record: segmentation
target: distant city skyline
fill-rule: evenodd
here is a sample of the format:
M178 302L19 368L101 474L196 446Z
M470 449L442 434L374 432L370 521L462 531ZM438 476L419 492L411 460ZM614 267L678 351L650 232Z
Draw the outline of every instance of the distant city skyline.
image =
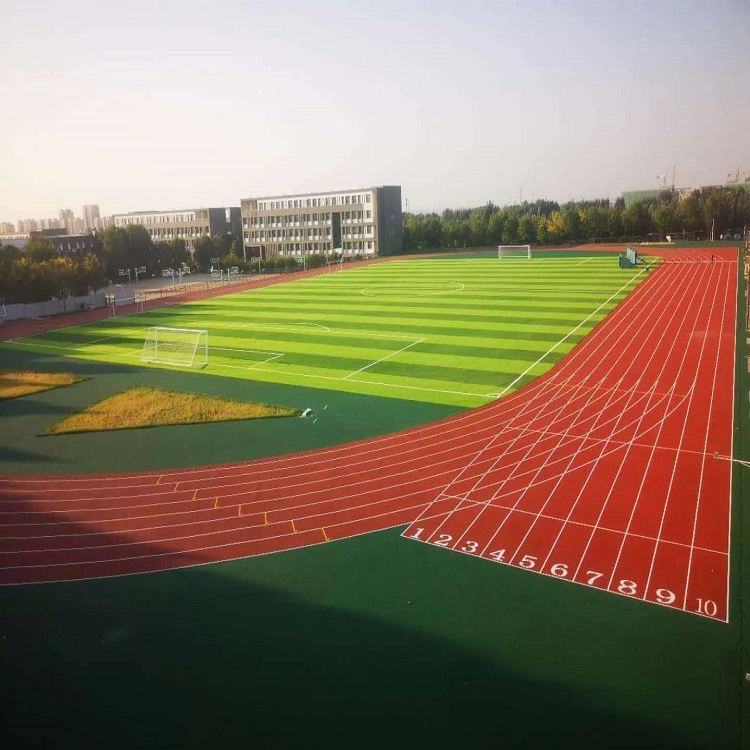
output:
M743 180L750 172L750 70L739 54L750 37L750 6L743 0L719 0L711 3L634 0L630 3L538 0L530 2L382 2L375 6L355 6L336 0L320 5L292 1L261 5L219 0L208 15L197 0L133 1L125 17L115 3L74 0L64 6L45 0L31 5L12 0L4 16L4 50L0 90L12 106L6 113L0 151L0 222L56 215L60 206L85 206L95 197L103 216L131 211L179 209L186 206L237 205L242 198L281 192L319 192L345 185L399 184L412 212L456 208L543 198L559 201L616 197L626 190L656 188L675 165L677 187L722 183L739 169Z

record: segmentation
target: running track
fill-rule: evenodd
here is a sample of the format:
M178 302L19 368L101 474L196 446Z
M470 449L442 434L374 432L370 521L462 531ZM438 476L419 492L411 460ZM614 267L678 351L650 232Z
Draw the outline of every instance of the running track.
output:
M71 580L171 569L293 549L401 525L406 538L728 622L729 533L737 281L737 250L663 252L666 261L553 370L515 394L479 409L401 433L307 453L231 465L124 475L47 477L5 476L0 481L0 585Z

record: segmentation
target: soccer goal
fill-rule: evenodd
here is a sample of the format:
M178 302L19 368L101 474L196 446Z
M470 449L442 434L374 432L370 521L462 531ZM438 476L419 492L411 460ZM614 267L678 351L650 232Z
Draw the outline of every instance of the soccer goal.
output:
M185 367L206 367L208 360L208 337L207 330L164 327L156 326L148 329L141 356L141 360L145 362Z
M498 245L498 258L519 258L519 257L528 259L531 258L531 245Z
M334 272L342 270L343 266L343 257L338 259L326 260L326 273Z

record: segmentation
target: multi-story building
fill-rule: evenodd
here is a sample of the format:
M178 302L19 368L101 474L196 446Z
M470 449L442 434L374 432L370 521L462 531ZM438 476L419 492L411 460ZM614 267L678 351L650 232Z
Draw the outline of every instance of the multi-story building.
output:
M114 227L124 227L130 224L145 226L154 242L161 242L176 239L184 239L188 249L192 254L194 242L202 236L230 235L232 239L241 237L240 207L222 208L204 208L168 211L147 211L113 215L112 219Z
M101 240L96 236L89 234L76 234L72 235L66 234L66 229L45 229L43 230L33 231L29 234L31 238L38 237L48 239L55 247L60 256L69 257L80 260L90 253L96 253L100 251L101 247Z
M90 205L84 205L82 209L84 229L86 232L90 232L101 229L101 222L99 206L94 204Z
M384 256L398 252L402 245L401 186L381 186L329 192L247 198L241 201L243 238L246 256L275 257L341 253L345 255Z
M75 224L76 220L73 211L70 209L59 209L59 216L60 228L64 228L71 235L76 234L76 229Z
M18 220L16 227L16 234L28 234L32 231L36 231L38 228L38 224L36 220L32 219L28 219L24 220Z

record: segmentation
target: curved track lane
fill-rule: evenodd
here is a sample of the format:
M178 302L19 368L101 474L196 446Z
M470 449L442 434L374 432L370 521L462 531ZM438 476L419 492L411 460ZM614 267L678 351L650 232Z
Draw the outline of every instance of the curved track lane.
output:
M82 579L170 569L292 549L408 524L404 536L453 550L727 621L729 530L737 263L736 250L662 253L666 261L550 372L516 393L477 410L395 434L322 450L232 465L123 475L47 477L8 476L0 479L0 584Z

